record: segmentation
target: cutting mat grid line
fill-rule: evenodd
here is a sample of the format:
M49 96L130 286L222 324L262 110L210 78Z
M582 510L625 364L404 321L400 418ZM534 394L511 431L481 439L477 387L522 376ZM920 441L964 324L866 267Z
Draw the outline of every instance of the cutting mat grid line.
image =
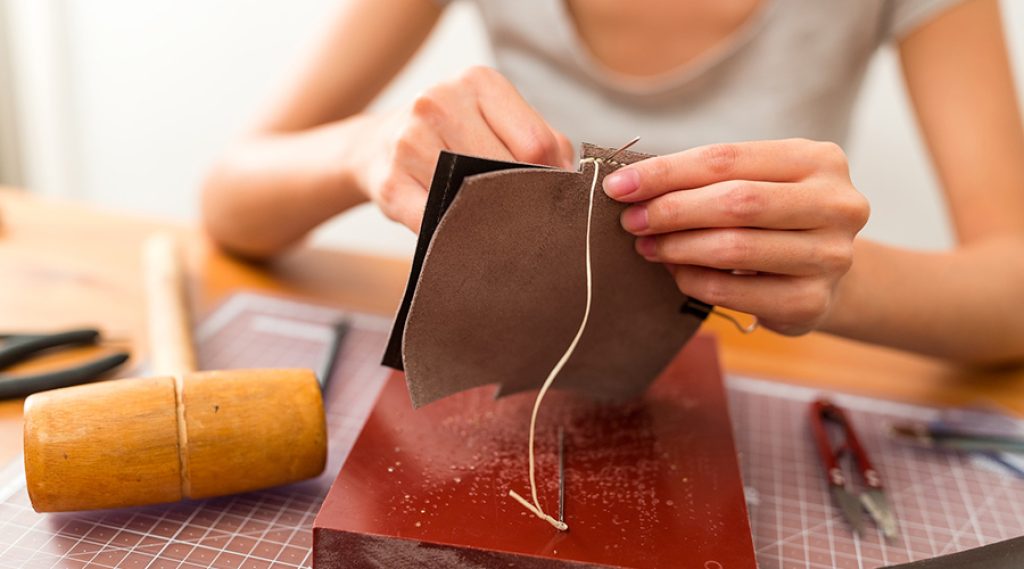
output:
M1024 500L1024 483L1011 476L978 466L970 457L903 446L887 438L888 425L906 414L922 420L939 416L940 411L921 407L896 406L859 397L832 395L835 400L851 410L850 415L877 467L900 521L901 537L888 544L869 522L865 537L857 539L830 500L815 445L810 435L808 403L821 392L809 389L787 387L779 390L785 397L769 396L764 382L730 379L730 402L745 483L751 490L750 506L755 545L761 569L798 567L819 568L868 568L936 556L1024 534L1024 518L1018 501ZM907 411L897 416L874 409Z
M317 367L326 350L325 335L310 333L310 326L327 326L342 316L352 319L353 327L344 344L325 404L330 435L329 466L320 478L282 488L210 500L103 512L39 515L31 510L19 466L0 471L0 487L14 490L0 496L0 569L82 569L86 568L185 569L201 568L292 569L310 567L311 525L324 495L352 445L387 374L378 364L389 327L388 319L334 310L245 292L232 297L196 329L203 368L274 367ZM814 390L733 377L728 382L731 412L749 502L754 543L761 569L875 568L881 565L924 558L1024 534L1024 483L963 457L898 446L885 436L886 424L898 416L923 420L938 416L939 410L840 395L833 397L847 407L886 484L900 521L901 539L887 544L871 525L863 538L856 539L830 500L807 423L807 403L820 393ZM267 326L268 322L290 322L296 325Z
M131 567L148 569L205 567L288 568L310 567L310 526L334 475L343 461L387 373L377 365L388 327L387 319L361 314L354 314L250 294L235 295L197 329L199 355L204 368L275 367L316 367L325 353L327 333L318 340L296 327L268 330L257 322L271 318L321 326L326 333L329 325L344 316L354 323L338 357L338 367L325 400L330 437L329 464L323 477L279 489L224 498L170 505L103 512L39 515L32 511L23 483L0 504L0 567L23 568Z

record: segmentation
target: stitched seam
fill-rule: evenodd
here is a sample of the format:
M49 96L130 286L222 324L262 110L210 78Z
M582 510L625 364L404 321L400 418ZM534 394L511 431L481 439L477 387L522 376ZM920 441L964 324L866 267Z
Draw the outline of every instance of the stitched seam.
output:
M611 165L615 167L623 167L631 164L624 163L614 160L609 160L604 158L598 157L590 157L579 160L581 164L585 163L598 162Z

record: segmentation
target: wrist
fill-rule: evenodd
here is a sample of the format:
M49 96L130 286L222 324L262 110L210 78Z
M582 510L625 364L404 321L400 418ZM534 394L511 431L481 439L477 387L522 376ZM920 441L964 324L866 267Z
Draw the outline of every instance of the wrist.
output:
M870 250L876 245L858 239L855 243L853 261L848 271L836 283L829 311L822 322L818 327L818 331L844 336L856 336L855 330L870 319L871 308L865 299L868 286L865 282L865 274L870 272Z
M310 196L308 203L318 204L336 214L367 201L367 195L361 169L365 167L366 161L362 147L367 127L368 118L364 115L357 115L349 118L322 126L310 132L305 154L317 162L313 170L320 173L321 180L309 186L318 195Z

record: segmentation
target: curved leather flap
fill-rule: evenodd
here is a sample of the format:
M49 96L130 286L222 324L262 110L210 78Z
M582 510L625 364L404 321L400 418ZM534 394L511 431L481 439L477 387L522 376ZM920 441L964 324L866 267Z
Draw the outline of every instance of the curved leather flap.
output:
M413 295L404 329L402 354L410 396L417 407L456 392L490 383L499 384L499 395L539 387L571 341L582 319L586 298L585 248L588 198L595 164L587 161L580 172L545 169L510 169L467 177L431 238ZM590 319L577 349L554 383L555 387L577 390L597 398L620 399L640 395L698 328L702 318L680 310L685 300L664 267L646 261L634 252L634 238L622 229L618 219L624 207L601 192L599 178L595 196L591 238L594 294ZM585 156L606 156L611 151L585 146ZM601 163L601 178L617 166ZM632 152L619 160L634 161L644 156Z

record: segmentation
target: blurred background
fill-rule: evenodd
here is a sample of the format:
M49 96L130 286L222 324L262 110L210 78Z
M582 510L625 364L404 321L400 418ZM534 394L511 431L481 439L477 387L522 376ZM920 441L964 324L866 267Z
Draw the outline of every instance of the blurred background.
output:
M19 187L38 194L84 201L103 208L183 220L197 220L200 183L209 164L279 91L343 0L294 0L287 2L218 1L44 0L0 0L0 184ZM853 138L847 146L857 187L871 200L873 212L865 234L890 243L924 249L944 248L952 242L947 218L905 96L894 52L886 50L873 61L854 122ZM426 47L374 106L388 108L470 65L491 63L491 56L474 6L458 1L448 11ZM410 232L386 220L370 206L364 206L333 221L312 236L318 244L396 256L410 256L416 239ZM1004 19L1020 93L1024 93L1024 1L1002 0Z

